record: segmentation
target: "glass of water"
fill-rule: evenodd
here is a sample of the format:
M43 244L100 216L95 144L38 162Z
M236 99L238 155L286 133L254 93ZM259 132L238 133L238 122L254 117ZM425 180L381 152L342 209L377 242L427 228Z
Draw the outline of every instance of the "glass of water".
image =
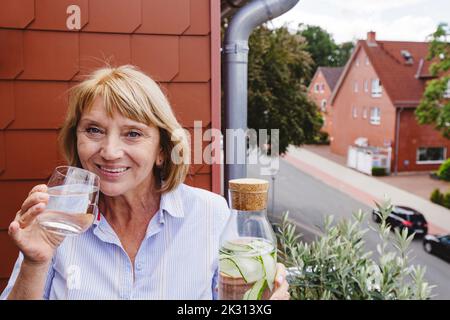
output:
M38 215L37 220L41 227L50 232L65 236L77 235L87 230L92 224L96 216L98 211L97 207L99 194L100 180L98 176L91 172L77 167L65 166L58 166L54 171L47 184L48 188L49 200L45 211Z

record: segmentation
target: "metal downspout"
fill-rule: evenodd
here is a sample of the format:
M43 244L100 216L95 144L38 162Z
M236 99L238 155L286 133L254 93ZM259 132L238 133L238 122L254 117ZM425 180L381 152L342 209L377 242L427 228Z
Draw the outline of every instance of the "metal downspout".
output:
M224 180L224 194L227 198L228 190L228 180L246 177L247 173L246 166L246 160L242 163L238 163L238 159L246 159L246 143L235 143L233 139L233 133L229 134L228 133L237 129L247 131L247 90L248 60L248 40L253 29L265 22L277 17L286 12L296 5L299 0L255 0L241 7L233 17L227 29L224 42L225 80L224 86L225 102L225 130L224 145L225 159Z
M396 123L395 142L395 156L394 171L394 175L397 175L398 171L398 160L399 144L400 124L400 120L401 114L404 108L399 108L397 114Z

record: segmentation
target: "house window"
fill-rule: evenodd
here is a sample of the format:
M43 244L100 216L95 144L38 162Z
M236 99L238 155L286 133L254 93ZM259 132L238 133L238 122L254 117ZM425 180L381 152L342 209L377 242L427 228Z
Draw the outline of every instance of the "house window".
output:
M369 63L369 59L366 55L365 60L365 65L367 65L368 67Z
M320 90L321 94L322 92L323 94L325 87L324 83L321 83Z
M356 59L355 63L358 68L359 66L359 59Z
M363 114L362 115L363 119L367 119L368 112L367 111L367 107L364 107L363 110Z
M357 93L358 91L358 83L356 80L354 83L354 92Z
M354 106L352 108L352 118L357 118L357 108L358 107Z
M370 113L370 123L375 125L379 125L381 121L380 114L380 108L376 107L372 107Z
M444 98L450 98L450 80L448 80L446 89L444 93Z
M366 78L364 81L364 91L367 92L369 91L369 86L368 81Z
M314 92L318 93L320 89L320 85L318 83L314 85Z
M326 106L327 100L325 99L324 98L321 102L321 110L322 112L326 112Z
M421 147L417 149L417 157L416 162L419 164L427 164L442 163L446 158L446 148L442 147Z
M382 91L382 87L381 83L379 79L373 79L372 82L372 86L371 91L372 97L381 97Z

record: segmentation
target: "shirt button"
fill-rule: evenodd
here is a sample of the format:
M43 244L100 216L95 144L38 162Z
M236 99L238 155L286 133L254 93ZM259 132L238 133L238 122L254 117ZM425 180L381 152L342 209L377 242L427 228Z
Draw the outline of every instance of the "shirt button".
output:
M137 263L136 266L136 270L141 271L143 267L142 263Z

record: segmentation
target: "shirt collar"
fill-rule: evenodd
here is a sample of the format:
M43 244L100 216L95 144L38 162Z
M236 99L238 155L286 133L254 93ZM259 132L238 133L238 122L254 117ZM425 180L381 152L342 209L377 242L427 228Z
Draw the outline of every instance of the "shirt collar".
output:
M160 206L160 210L166 212L172 216L178 218L183 218L185 214L184 213L182 199L182 194L181 185L175 189L169 192L166 192L161 195Z
M176 218L183 218L185 214L183 208L181 194L181 185L175 189L169 192L166 192L161 195L160 204L160 213L166 212L170 215ZM97 209L95 220L93 224L97 226L104 218L101 212Z

